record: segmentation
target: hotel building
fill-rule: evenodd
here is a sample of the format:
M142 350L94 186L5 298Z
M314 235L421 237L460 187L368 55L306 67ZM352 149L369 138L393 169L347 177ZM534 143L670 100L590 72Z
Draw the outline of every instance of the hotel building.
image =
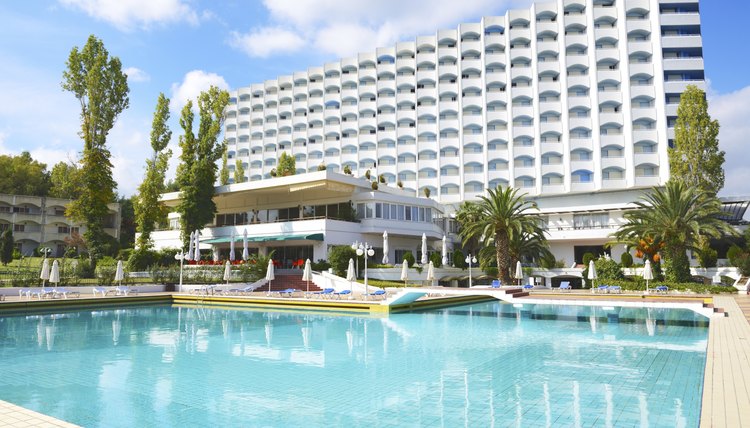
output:
M242 161L248 183L268 181L282 151L295 157L298 175L317 170L323 163L329 172L351 170L354 177L363 177L368 169L374 177L383 177L390 188L402 187L405 195L424 201L426 195L441 208L432 211L448 219L462 201L475 200L489 188L512 185L530 196L545 214L552 251L568 265L579 261L585 251L602 252L609 235L623 222L622 214L649 187L663 185L669 178L667 150L672 141L680 95L690 83L705 90L699 8L698 0L561 0L535 2L530 8L516 10L424 36L232 91L225 127L229 159ZM459 242L449 220L441 223L452 241Z

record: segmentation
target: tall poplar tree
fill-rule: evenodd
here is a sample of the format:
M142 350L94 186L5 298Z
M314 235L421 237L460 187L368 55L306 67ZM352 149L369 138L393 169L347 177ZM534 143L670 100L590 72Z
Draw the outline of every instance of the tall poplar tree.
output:
M68 207L68 215L86 227L84 235L89 251L89 258L93 265L102 255L105 241L104 220L109 213L108 204L116 200L115 190L116 184L112 176L111 154L106 143L107 135L114 125L118 115L129 106L127 75L123 72L119 57L110 57L102 41L92 34L82 49L75 47L71 50L63 75L62 90L72 92L80 104L81 130L79 134L83 140L84 146L80 162L81 166L82 187L80 197L74 200Z
M224 111L229 102L229 93L213 86L209 90L202 92L198 98L199 123L197 136L194 132L193 125L194 117L192 101L188 101L181 113L180 124L185 133L180 138L181 162L178 166L176 179L181 192L180 202L176 210L180 215L181 237L186 247L191 231L201 228L213 220L216 210L213 198L218 169L218 162L225 150L224 143L218 143L218 137L221 132L224 119Z
M225 185L229 184L229 176L230 178L228 167L228 155L226 145L224 145L224 150L222 156L222 166L220 171L219 180L220 185Z
M708 112L708 105L704 91L693 85L689 85L681 96L678 108L675 129L674 147L669 149L669 158L671 179L682 182L688 187L694 187L714 195L724 186L724 173L723 168L725 152L720 150L718 141L719 125L718 120L712 120Z
M242 161L238 157L235 161L234 180L235 183L241 183L245 181L245 170Z
M146 171L143 181L139 187L139 193L134 199L134 207L137 230L140 234L138 238L137 243L139 249L148 249L152 247L151 234L154 230L155 224L164 218L166 213L163 206L159 202L159 198L165 191L165 177L169 159L173 153L166 149L172 134L167 123L170 117L169 108L170 100L160 92L154 115L150 137L153 153L151 158L146 160Z

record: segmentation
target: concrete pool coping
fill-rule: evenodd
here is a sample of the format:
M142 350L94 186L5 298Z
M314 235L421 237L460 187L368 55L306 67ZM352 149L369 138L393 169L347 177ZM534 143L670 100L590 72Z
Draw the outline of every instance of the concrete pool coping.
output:
M750 309L744 314L742 308L750 308L750 296L716 295L712 296L679 296L678 299L711 299L716 306L723 308L727 317L717 316L710 319L700 423L700 427L727 426L750 426L750 342ZM135 296L84 297L69 299L45 300L31 300L12 298L0 303L0 312L10 313L36 310L100 306L116 306L134 303L152 303L197 304L223 306L268 307L280 310L291 309L335 311L349 313L367 313L386 316L379 301L347 300L316 300L266 297L262 295L234 297L189 295L177 293L154 293ZM76 427L74 425L0 400L0 428L11 427L53 426ZM465 303L488 299L480 296L475 298L461 297L434 297L416 305L412 304L404 310L428 308ZM544 300L577 300L589 302L593 299L603 299L595 295L570 293L566 294L544 294ZM650 302L675 301L671 296L648 296ZM622 295L619 299L642 301L643 295Z

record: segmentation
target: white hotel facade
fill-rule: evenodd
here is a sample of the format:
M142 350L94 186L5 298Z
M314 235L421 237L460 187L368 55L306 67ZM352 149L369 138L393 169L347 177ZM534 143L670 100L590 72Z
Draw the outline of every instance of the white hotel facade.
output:
M408 195L424 199L425 188L442 209L433 212L449 217L462 201L473 200L495 186L515 186L536 200L546 217L553 252L568 265L581 258L584 251L598 251L622 221L622 214L645 189L664 184L669 178L667 150L672 138L680 95L689 83L705 89L698 0L560 0L535 2L529 9L510 10L503 16L494 16L366 53L232 91L225 129L231 168L238 158L245 168L247 181L269 180L282 152L295 156L298 174L315 171L324 163L330 173L350 168L354 177L362 177L368 169L373 176L383 176L391 188L401 184ZM456 240L448 221L444 222L445 231ZM614 248L613 257L624 250Z

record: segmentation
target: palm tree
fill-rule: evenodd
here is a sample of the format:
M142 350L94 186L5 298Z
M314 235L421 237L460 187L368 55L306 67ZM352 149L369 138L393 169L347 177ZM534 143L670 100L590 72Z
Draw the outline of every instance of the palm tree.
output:
M524 195L518 195L518 189L497 187L499 188L488 190L488 196L481 196L479 201L475 203L471 215L464 216L457 212L457 219L461 225L461 236L464 243L468 243L475 237L486 246L494 243L499 278L505 283L511 283L510 271L512 250L511 244L525 236L546 242L543 229L541 225L541 218L537 215L527 213L528 210L537 209L536 203L524 200Z
M638 209L624 213L626 223L613 235L618 242L631 243L647 238L653 241L652 247L663 249L667 281L688 282L691 278L687 250L695 248L701 237L719 238L723 235L735 235L734 230L725 222L721 220L722 210L720 201L714 196L695 187L689 187L680 182L670 180L664 188L655 188L635 203Z

